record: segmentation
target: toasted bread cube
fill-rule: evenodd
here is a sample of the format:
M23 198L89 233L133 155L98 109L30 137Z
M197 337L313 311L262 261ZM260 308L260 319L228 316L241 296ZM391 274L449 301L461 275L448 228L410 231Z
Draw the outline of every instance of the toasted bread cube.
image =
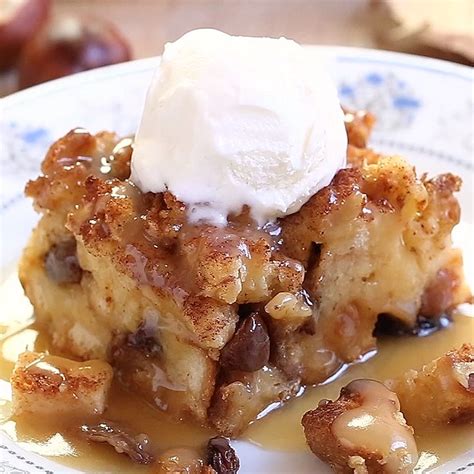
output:
M113 375L113 369L107 362L97 360L78 362L64 358L35 352L24 352L19 357L11 377L13 408L14 415L20 415L26 413L41 415L64 413L76 415L89 415L103 413L106 407L107 398Z
M420 425L433 424L443 424L453 422L469 422L474 421L474 345L465 343L460 349L453 350L426 365L419 370L411 370L397 378L386 382L387 386L398 394L402 409L409 423L416 427Z
M349 110L344 108L346 129L348 136L348 140L351 145L358 148L366 148L371 131L375 122L375 118L371 113L364 110L360 111Z
M335 401L323 400L316 409L308 412L304 415L302 421L307 442L314 454L327 463L337 472L344 473L372 474L393 473L411 473L418 460L418 454L412 428L406 424L396 394L387 389L382 383L372 380L355 380L341 390L339 398Z
M217 428L218 432L230 437L240 434L259 414L263 408L275 403L282 403L296 396L300 387L299 381L286 379L283 373L275 368L266 367L253 373L247 372L234 373L234 378L223 384L215 391L213 403L208 415L213 425Z

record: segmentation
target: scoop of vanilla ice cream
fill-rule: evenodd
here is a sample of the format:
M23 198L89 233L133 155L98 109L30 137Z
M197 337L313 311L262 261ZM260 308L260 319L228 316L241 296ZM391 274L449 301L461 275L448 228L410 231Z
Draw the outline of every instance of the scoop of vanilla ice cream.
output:
M244 205L248 205L253 218L260 224L297 211L314 194L329 183L339 169L345 166L347 139L342 112L335 87L324 67L323 61L308 55L300 45L284 38L276 39L231 36L215 30L194 30L173 43L167 44L160 64L149 89L141 122L136 137L132 159L132 180L145 192L160 192L168 190L188 206L192 223L201 220L224 226L230 213L239 213Z

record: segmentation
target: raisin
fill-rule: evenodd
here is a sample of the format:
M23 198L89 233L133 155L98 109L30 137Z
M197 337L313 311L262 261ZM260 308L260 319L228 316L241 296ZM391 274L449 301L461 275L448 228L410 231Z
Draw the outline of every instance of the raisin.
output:
M54 244L50 249L45 258L45 269L49 278L59 284L76 283L80 283L82 276L82 270L78 261L76 249L76 241L72 239Z
M226 345L221 352L220 363L223 368L230 370L239 370L249 372L253 372L262 368L268 363L270 354L270 340L267 328L263 319L258 313L253 313L244 319L235 332L232 338Z
M308 259L308 262L306 266L307 271L309 271L318 266L319 266L320 260L321 260L322 244L318 244L314 242L311 243L310 251Z
M160 355L162 351L162 347L156 339L156 334L157 330L156 325L152 324L145 320L140 324L135 332L128 335L126 340L126 344L131 347L139 350L148 356L153 356Z
M218 474L234 474L238 472L240 465L239 460L234 450L230 445L228 439L221 437L216 437L209 440L207 448L207 464L213 468Z
M414 326L412 327L408 326L398 319L388 314L381 314L378 318L373 335L377 337L384 336L411 336L422 337L430 335L450 325L451 320L449 316L445 315L438 317L429 318L419 315Z

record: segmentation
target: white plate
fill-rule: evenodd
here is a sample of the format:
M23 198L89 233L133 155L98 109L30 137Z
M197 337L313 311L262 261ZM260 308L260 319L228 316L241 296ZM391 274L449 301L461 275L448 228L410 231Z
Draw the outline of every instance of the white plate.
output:
M471 69L445 62L424 58L385 52L346 48L319 48L328 58L330 66L338 83L342 103L356 108L366 108L376 113L378 120L371 143L376 149L405 155L419 170L433 174L450 171L461 176L465 184L459 196L463 212L462 221L455 234L464 250L469 279L472 287L474 272L472 249L473 211L472 187L473 183L473 78ZM2 99L0 106L0 148L1 182L0 193L1 255L0 266L3 279L17 260L37 217L22 193L26 180L38 176L40 163L50 143L74 127L82 126L94 131L108 129L123 134L133 133L137 126L149 80L159 59L153 58L100 69L41 85ZM312 455L290 454L266 451L244 442L235 442L244 473L328 472L327 467L317 462ZM14 473L33 472L77 472L25 451L0 433L0 472ZM474 472L474 452L462 455L435 470L441 473ZM309 55L316 47L308 47Z

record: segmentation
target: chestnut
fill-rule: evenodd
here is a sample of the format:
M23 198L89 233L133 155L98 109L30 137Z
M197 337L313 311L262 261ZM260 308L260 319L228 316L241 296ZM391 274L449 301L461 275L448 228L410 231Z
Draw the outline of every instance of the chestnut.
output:
M84 18L66 17L55 20L42 29L31 42L27 44L20 57L18 72L19 87L23 88L82 71L117 63L127 61L131 58L130 48L125 40L113 25L108 22L94 18Z
M18 59L21 51L27 42L33 38L33 37L47 21L51 7L51 0L1 0L0 5L0 71L6 70L14 66Z

